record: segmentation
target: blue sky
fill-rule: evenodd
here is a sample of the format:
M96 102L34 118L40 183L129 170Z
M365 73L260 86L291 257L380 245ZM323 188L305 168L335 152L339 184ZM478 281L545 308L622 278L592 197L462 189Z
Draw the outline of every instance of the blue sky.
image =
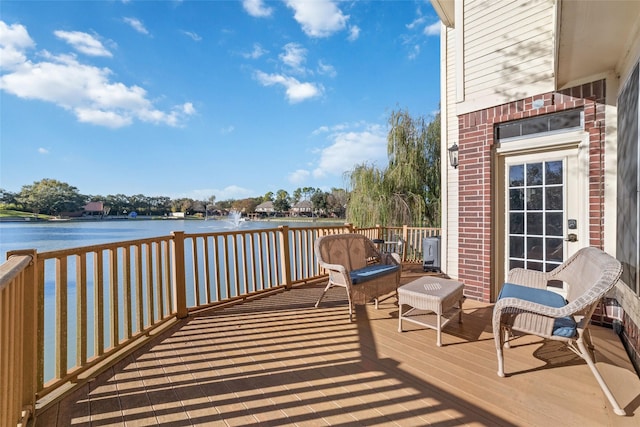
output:
M439 20L428 1L338 1L304 0L264 1L0 1L0 188L17 193L22 186L46 178L62 180L87 195L134 194L205 199L215 194L217 201L259 196L282 189L291 193L298 187L349 188L344 173L363 162L385 167L387 122L391 110L406 109L413 116L432 117L439 107Z

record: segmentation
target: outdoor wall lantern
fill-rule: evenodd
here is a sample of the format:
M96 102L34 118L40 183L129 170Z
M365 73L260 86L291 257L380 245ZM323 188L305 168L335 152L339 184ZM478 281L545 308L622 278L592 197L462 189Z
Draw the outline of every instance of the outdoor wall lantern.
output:
M458 146L454 141L454 143L448 150L450 163L452 167L457 169L458 165L458 155L459 150Z

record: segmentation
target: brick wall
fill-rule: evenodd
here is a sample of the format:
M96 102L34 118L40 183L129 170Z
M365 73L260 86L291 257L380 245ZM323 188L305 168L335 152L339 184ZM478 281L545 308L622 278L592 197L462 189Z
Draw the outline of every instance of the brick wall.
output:
M577 108L583 108L585 129L589 134L589 245L603 248L604 164L604 148L602 144L605 126L605 81L601 80L551 93L543 94L459 116L459 243L459 277L465 284L465 296L487 302L491 299L492 257L495 252L491 238L494 225L492 207L492 147L494 143L494 126L499 123ZM543 107L533 108L533 102L542 99Z

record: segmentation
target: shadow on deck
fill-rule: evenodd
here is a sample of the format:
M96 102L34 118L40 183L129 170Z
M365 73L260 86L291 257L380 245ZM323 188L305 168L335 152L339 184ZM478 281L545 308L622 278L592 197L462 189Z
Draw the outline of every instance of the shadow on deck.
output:
M204 312L185 319L96 378L38 415L34 423L39 426L165 425L170 426L213 425L434 425L439 427L465 425L510 426L539 425L590 426L594 425L637 426L640 401L640 383L616 335L610 330L594 327L598 365L629 417L615 416L585 363L561 344L522 337L505 354L508 377L499 379L491 326L492 305L466 300L464 308L464 323L451 322L443 331L443 348L435 347L435 331L406 323L404 333L398 333L398 308L394 297L382 302L378 311L372 305L356 307L356 322L349 322L344 289L331 289L317 310L313 306L325 284L304 286L227 308ZM418 266L411 266L403 271L403 284L423 274Z

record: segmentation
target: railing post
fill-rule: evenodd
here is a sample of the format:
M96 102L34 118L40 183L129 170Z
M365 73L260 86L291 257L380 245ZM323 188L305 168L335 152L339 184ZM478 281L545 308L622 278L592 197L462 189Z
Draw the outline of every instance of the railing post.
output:
M174 311L178 319L187 317L188 313L186 303L186 290L185 267L185 250L184 248L185 240L183 231L175 231L171 233L172 237L172 242L173 248L172 252L173 280L173 292L175 297L174 304Z
M281 270L283 273L284 284L286 289L290 289L292 286L291 261L290 252L289 231L289 227L285 225L286 226L279 226L280 236L280 249L282 253L280 257L281 261Z
M384 240L386 240L384 235L383 228L380 224L376 224L375 227L376 229L377 227L377 239Z
M31 263L25 273L25 281L26 285L25 290L24 312L26 316L24 320L24 327L25 337L23 354L24 360L24 374L23 404L27 405L28 409L32 414L23 414L23 418L28 418L32 415L35 408L37 386L38 346L38 327L39 323L38 318L39 313L38 306L40 289L37 283L37 251L35 249L24 252L31 255L32 259Z
M22 372L15 373L20 377L16 380L21 386L21 393L19 397L22 407L21 422L25 422L33 415L36 399L38 371L38 340L44 331L38 331L39 319L38 303L40 290L37 281L37 253L35 249L27 250L11 251L7 253L7 260L12 256L31 256L31 261L23 273L22 296L19 303L22 304L22 319L14 319L23 325L17 333L22 336L21 350L19 349L22 368ZM12 390L15 392L20 390Z

